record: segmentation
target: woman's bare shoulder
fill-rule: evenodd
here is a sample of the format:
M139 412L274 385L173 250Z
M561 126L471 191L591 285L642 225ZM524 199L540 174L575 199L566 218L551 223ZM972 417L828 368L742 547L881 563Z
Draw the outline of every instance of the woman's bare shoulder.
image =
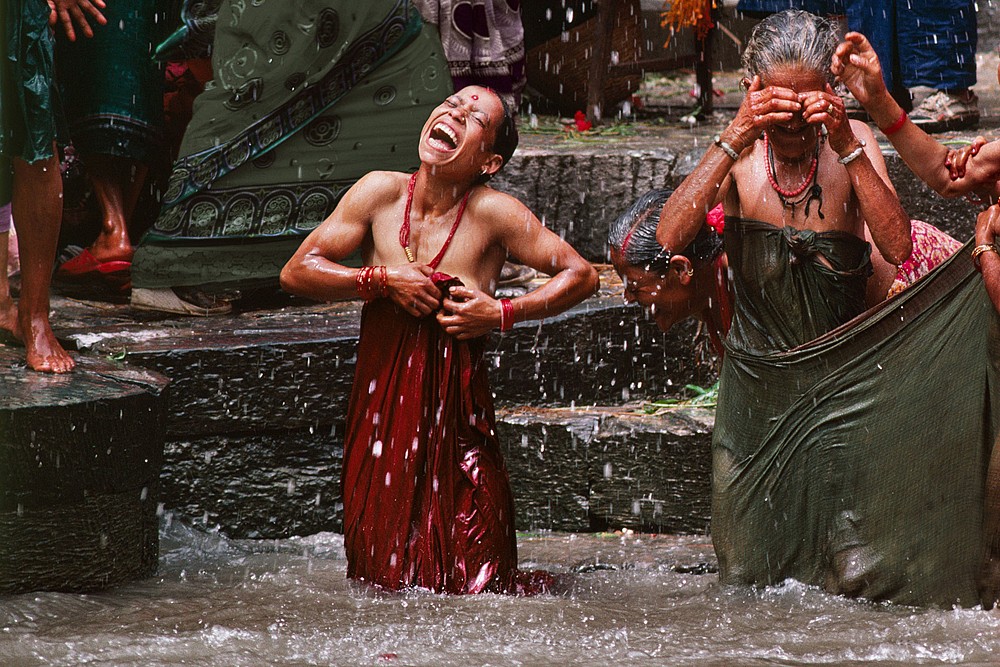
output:
M367 196L391 196L405 190L409 175L401 172L387 171L371 171L360 178L352 189Z
M511 195L494 189L486 185L481 185L474 191L471 203L475 205L477 213L486 219L496 223L501 223L505 221L528 222L538 222L537 218L523 202Z

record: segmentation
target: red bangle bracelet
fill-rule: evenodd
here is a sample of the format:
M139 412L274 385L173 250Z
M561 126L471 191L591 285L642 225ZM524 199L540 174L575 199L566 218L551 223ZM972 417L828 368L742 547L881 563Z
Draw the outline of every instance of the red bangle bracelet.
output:
M513 310L513 304L509 298L500 299L501 315L500 331L508 331L513 328L514 323Z
M361 298L367 300L366 289L366 275L368 271L368 267L362 267L356 275L356 291Z
M385 297L387 294L387 270L385 266L366 266L361 268L356 276L356 290L361 298L367 301L380 297ZM378 271L378 277L374 274Z
M886 128L879 128L885 136L889 136L899 131L903 127L909 115L904 110L899 117L893 124Z

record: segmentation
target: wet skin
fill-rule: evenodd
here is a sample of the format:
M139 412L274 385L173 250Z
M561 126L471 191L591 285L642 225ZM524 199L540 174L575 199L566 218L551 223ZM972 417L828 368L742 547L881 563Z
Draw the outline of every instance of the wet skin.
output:
M649 271L642 267L628 265L617 248L611 250L612 263L624 284L623 298L627 304L637 303L651 316L660 330L665 332L678 323L690 317L702 320L711 316L712 300L711 272L706 262L700 262L697 267L684 255L673 255L668 269L662 272Z

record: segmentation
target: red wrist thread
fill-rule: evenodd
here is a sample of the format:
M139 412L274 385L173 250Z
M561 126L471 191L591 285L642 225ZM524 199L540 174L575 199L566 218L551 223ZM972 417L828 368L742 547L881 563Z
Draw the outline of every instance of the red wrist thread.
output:
M879 128L885 136L890 136L902 129L908 117L908 115L904 109L899 117L893 124L886 128Z

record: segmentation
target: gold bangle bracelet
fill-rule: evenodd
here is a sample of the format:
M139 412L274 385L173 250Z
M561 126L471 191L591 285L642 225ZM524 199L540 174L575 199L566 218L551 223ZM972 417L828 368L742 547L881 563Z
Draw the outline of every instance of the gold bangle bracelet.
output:
M1000 254L1000 248L994 243L992 244L981 244L974 247L971 253L971 256L974 264L977 269L981 268L979 257L982 254L986 252L992 252Z

